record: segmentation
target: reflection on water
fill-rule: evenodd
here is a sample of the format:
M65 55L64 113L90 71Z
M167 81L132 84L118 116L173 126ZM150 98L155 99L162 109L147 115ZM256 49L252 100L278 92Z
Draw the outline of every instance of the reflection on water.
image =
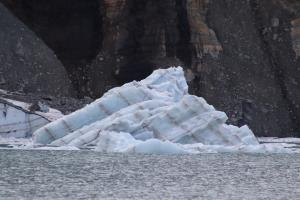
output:
M212 154L169 156L105 154L89 151L35 151L13 150L0 150L0 199L18 199L22 198L29 199L35 198L54 199L74 199L99 198L112 199L117 198L126 199L156 199L160 198L167 199L290 199L296 199L300 197L300 154L249 155L245 154Z

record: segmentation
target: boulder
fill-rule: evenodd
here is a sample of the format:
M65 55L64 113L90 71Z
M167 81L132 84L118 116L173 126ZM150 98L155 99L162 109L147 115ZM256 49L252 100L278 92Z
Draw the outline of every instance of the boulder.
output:
M69 96L73 94L73 90L67 74L63 66L56 57L53 51L48 48L38 37L13 15L0 3L0 83L0 88L13 91L41 93L45 93L60 96Z

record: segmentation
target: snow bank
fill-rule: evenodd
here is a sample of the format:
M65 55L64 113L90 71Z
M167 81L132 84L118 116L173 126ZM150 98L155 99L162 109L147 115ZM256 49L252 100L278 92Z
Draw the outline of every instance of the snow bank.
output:
M258 141L252 132L247 126L239 127L225 124L227 117L224 112L217 111L202 98L188 94L188 87L181 67L176 68L162 69L154 71L152 75L143 80L138 82L134 81L119 87L110 90L99 99L83 108L73 113L55 121L37 130L34 134L34 142L37 144L42 144L54 146L83 148L89 146L95 146L97 151L106 152L113 152L171 154L210 152L231 152L235 151L250 152L257 152L280 151L266 145L259 145Z

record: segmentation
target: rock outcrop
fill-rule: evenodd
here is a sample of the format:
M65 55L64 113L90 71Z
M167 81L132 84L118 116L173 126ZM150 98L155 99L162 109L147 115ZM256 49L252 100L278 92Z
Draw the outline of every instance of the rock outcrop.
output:
M0 80L0 85L2 89L24 92L45 93L55 95L72 95L72 87L64 67L58 60L52 51L30 30L15 17L0 3Z
M191 92L205 98L211 104L215 105L217 109L226 111L230 118L230 122L236 125L249 124L253 131L260 136L300 136L300 89L299 85L300 75L300 2L296 0L166 0L162 1L152 0L95 0L91 1L79 0L70 6L68 1L54 0L48 1L44 0L28 1L1 0L17 16L24 22L53 49L66 68L74 86L80 96L88 95L94 97L100 97L107 89L135 79L143 79L156 68L180 65L184 67Z

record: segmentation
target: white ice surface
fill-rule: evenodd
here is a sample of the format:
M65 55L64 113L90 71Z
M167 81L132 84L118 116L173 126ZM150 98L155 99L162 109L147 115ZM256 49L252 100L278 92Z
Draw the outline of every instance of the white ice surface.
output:
M296 151L291 145L285 144L260 144L252 132L247 126L239 127L225 124L227 117L224 112L217 111L202 98L188 94L188 89L182 68L178 67L176 68L162 69L154 71L152 75L143 80L138 82L134 81L117 88L113 88L96 101L77 111L55 121L37 130L34 134L34 145L47 145L46 149L50 147L57 146L61 148L83 148L93 146L98 152L144 153L167 154L202 153L233 152L264 153L270 152L279 153L288 153Z
M36 111L33 113L31 114L36 114L41 116L45 118L50 121L54 121L64 116L60 111L52 108L51 109L50 107L48 112L44 112ZM31 104L23 102L10 99L6 98L1 98L4 100L18 107L20 107L25 110L29 112L30 112L30 108Z
M30 137L33 132L52 121L57 120L64 115L59 111L51 108L50 107L49 112L45 113L41 112L30 112L29 110L30 104L5 98L1 98L0 107L0 137L4 137L9 138L7 137L19 138Z
M109 132L105 131L101 134L99 142L96 146L96 151L108 153L114 152L123 153L132 153L155 154L186 154L190 153L194 154L203 153L231 153L235 152L250 153L300 153L299 148L292 148L296 146L295 145L283 143L281 144L274 144L274 143L255 145L246 145L244 144L228 146L224 145L205 145L201 143L188 144L184 144L174 143L167 141L163 141L156 139L151 139L144 141L136 140L131 134L122 132Z
M295 138L289 137L285 138L269 137L260 137L258 138L259 142L264 143L287 143L296 144L300 144L300 138Z
M0 135L0 148L4 149L9 148L15 148L20 149L25 148L25 149L33 147L32 138L22 138L6 137L1 137Z

